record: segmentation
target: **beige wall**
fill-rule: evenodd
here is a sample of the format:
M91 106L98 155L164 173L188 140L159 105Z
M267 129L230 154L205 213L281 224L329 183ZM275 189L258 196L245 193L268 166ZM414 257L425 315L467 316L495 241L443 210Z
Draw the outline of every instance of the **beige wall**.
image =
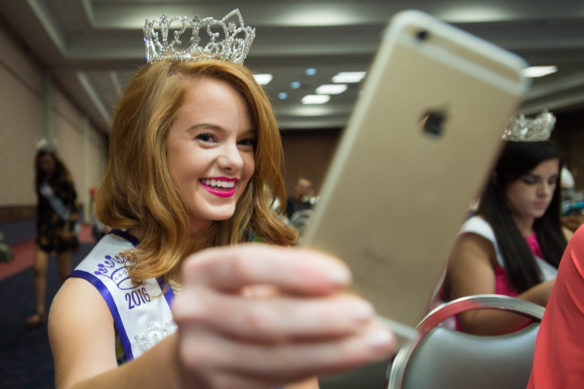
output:
M2 186L0 193L0 205L12 205L29 204L35 201L33 189L33 165L31 157L35 151L35 144L42 134L42 108L40 84L42 80L40 70L36 67L14 46L0 29L0 50L3 54L0 58L0 155L2 159L0 166L0 182Z
M50 128L56 139L60 155L72 173L81 203L87 204L89 187L98 185L103 174L106 158L104 137L96 131L67 96L63 95L57 86L48 81L44 69L31 57L11 34L0 26L0 50L3 54L0 58L0 156L2 160L0 164L0 209L23 208L29 209L37 203L33 184L34 174L34 158L37 143ZM50 119L50 124L45 123L46 118ZM0 212L0 222L4 221Z

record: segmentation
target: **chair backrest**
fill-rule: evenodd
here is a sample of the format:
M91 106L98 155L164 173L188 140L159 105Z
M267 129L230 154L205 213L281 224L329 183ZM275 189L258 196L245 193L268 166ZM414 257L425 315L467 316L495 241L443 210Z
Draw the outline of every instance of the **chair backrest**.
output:
M370 363L349 371L331 376L319 377L319 389L383 389L386 375L386 370L390 359L386 359L381 361Z
M498 295L476 295L458 299L439 306L427 315L419 324L420 338L400 349L392 364L389 377L388 389L439 389L443 388L454 389L462 388L483 389L490 388L503 389L526 388L530 373L535 342L540 323L545 308L524 300ZM478 336L452 330L438 325L451 316L473 309L498 309L518 313L533 319L534 323L520 330L508 334L492 336Z

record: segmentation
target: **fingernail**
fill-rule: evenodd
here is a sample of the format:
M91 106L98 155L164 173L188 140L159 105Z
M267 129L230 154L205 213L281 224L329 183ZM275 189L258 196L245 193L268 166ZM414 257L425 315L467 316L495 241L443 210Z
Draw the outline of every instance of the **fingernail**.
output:
M354 312L355 317L360 321L364 321L372 318L374 313L374 309L372 305L368 303L359 303L356 308Z
M389 330L381 328L377 328L370 331L366 336L366 341L370 347L375 348L385 348L391 344L392 344L393 338Z
M330 281L334 284L341 285L345 285L349 284L351 280L351 276L350 272L346 269L341 267L329 272L328 273L328 277Z

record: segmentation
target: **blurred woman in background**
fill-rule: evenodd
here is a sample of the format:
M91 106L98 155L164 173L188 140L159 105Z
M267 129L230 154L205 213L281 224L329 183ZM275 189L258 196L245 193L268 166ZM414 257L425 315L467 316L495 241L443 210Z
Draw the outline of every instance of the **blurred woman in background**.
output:
M58 156L54 147L45 145L38 149L35 159L35 187L38 199L36 223L35 255L34 268L34 290L36 302L36 312L26 319L26 324L31 327L44 323L46 319L45 299L46 291L46 273L48 265L48 259L53 252L57 253L58 270L61 281L65 280L71 269L72 252L78 248L77 227L79 208L77 200L77 193L70 172Z

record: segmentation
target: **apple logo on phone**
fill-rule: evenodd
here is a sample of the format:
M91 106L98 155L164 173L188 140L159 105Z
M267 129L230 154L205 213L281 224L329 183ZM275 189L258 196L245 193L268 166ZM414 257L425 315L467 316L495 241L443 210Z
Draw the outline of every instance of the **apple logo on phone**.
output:
M420 122L420 126L423 133L432 137L438 137L442 136L444 129L445 123L448 119L447 108L442 106L441 108L431 109L425 111Z

